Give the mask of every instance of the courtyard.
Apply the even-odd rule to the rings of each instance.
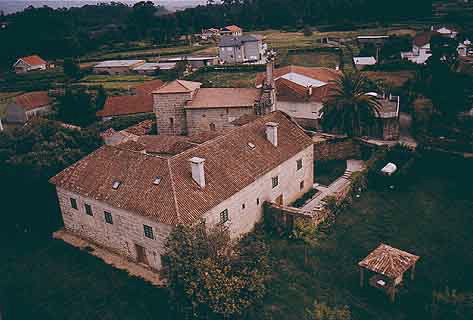
[[[456,289],[460,292],[471,290],[473,286],[473,277],[470,271],[473,267],[473,235],[471,231],[473,198],[471,160],[448,159],[436,155],[419,160],[406,183],[393,189],[368,190],[347,210],[340,215],[333,226],[321,230],[319,243],[310,250],[308,261],[304,264],[304,244],[266,235],[270,246],[273,271],[263,308],[253,314],[253,319],[304,319],[305,310],[313,305],[314,299],[333,305],[350,305],[354,319],[427,319],[426,306],[431,303],[433,290]],[[165,289],[157,288],[138,278],[133,277],[104,263],[84,250],[79,250],[47,235],[33,235],[26,232],[18,237],[4,239],[0,246],[3,254],[0,266],[0,307],[6,319],[24,319],[33,317],[43,319],[171,319],[170,312]],[[408,281],[392,306],[384,294],[368,287],[359,288],[357,263],[381,242],[411,252],[421,257],[417,265],[415,282]]]

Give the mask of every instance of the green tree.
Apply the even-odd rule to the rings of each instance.
[[[72,59],[71,58],[67,58],[66,60],[65,58],[63,65],[64,73],[70,78],[75,79],[79,79],[81,76],[80,68],[78,64]]]
[[[2,203],[0,233],[30,230],[51,232],[59,227],[61,215],[58,211],[55,189],[48,181],[51,177],[101,146],[102,141],[97,131],[84,129],[80,130],[66,128],[57,122],[39,118],[29,122],[27,126],[20,127],[10,131],[0,132],[0,180],[3,184],[2,193]]]
[[[379,114],[381,107],[380,103],[372,95],[368,95],[369,88],[372,84],[365,76],[358,72],[344,72],[338,79],[332,82],[331,92],[322,109],[323,115],[321,120],[324,130],[333,131],[347,134],[351,136],[358,136],[362,135],[364,126],[370,125],[374,120],[375,116]]]
[[[56,115],[58,120],[83,127],[88,126],[96,120],[96,110],[91,97],[85,89],[67,89],[64,96],[59,97],[56,107]]]
[[[103,109],[105,103],[107,98],[107,93],[103,86],[100,86],[95,97],[95,106],[96,110],[100,110]]]
[[[168,237],[163,258],[163,275],[167,280],[172,302],[178,312],[189,317],[200,318],[216,317],[221,318],[237,317],[242,315],[263,298],[266,290],[265,284],[269,270],[268,265],[267,250],[264,242],[253,236],[248,236],[236,244],[231,241],[227,230],[220,226],[207,231],[205,225],[202,224],[194,227],[177,226]]]
[[[324,303],[319,303],[315,300],[313,310],[307,310],[307,314],[306,319],[309,320],[350,320],[352,319],[350,310],[348,306],[338,307],[331,307]]]

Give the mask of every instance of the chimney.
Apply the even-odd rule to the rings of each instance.
[[[2,120],[0,117],[0,132],[4,130],[3,127]]]
[[[274,60],[270,58],[268,58],[268,60],[266,64],[266,79],[265,84],[271,88],[273,87],[274,79]]]
[[[191,164],[192,177],[193,179],[201,188],[205,188],[206,183],[205,182],[205,174],[204,167],[205,159],[200,158],[196,157],[194,157],[189,160]]]
[[[335,68],[336,71],[339,71],[340,70],[340,66],[337,64]]]
[[[266,123],[266,137],[271,144],[273,144],[276,148],[278,145],[278,125],[280,124],[273,122],[270,122]]]
[[[309,85],[308,88],[308,93],[309,97],[312,96],[312,92],[313,90],[312,85]]]

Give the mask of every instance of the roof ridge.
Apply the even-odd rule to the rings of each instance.
[[[171,181],[170,180],[172,190],[172,194],[176,212],[177,224],[181,224],[181,220],[179,208],[176,196],[176,191],[174,182],[174,178],[172,169],[170,163],[171,158],[167,159],[166,160],[168,167],[170,179]]]

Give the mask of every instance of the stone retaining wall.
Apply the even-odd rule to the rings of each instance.
[[[317,134],[313,137],[314,145],[314,160],[339,160],[353,158],[358,158],[361,156],[361,152],[359,143],[351,138],[347,137],[342,137],[331,135],[321,134]]]

